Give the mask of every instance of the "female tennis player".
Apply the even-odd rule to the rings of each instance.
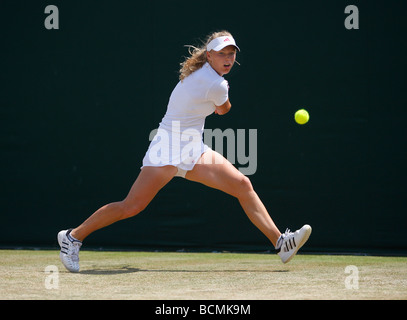
[[[222,77],[231,71],[236,59],[236,52],[240,50],[231,34],[225,30],[208,35],[205,45],[199,48],[191,47],[190,55],[181,65],[179,81],[171,95],[165,115],[160,124],[155,137],[147,150],[140,173],[124,200],[108,204],[100,208],[76,228],[59,231],[57,238],[61,248],[60,258],[65,267],[72,272],[79,272],[79,250],[84,239],[93,232],[117,221],[135,216],[145,208],[160,190],[176,175],[222,191],[237,198],[244,211],[252,222],[272,243],[283,263],[288,262],[306,242],[311,232],[311,226],[305,225],[294,233],[287,230],[282,234],[276,226],[255,191],[249,179],[231,164],[227,159],[204,144],[202,139],[205,118],[213,113],[223,115],[230,111],[231,105],[228,94],[229,89],[228,82]]]

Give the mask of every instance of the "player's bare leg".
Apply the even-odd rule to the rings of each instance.
[[[162,187],[163,187],[173,178],[177,171],[176,167],[170,166],[162,167],[144,167],[141,171],[138,177],[134,183],[127,197],[122,201],[108,204],[100,208],[78,227],[74,229],[64,230],[60,231],[57,236],[58,242],[61,248],[60,254],[60,258],[64,266],[71,272],[79,272],[79,251],[83,241],[88,235],[97,230],[107,226],[117,221],[131,217],[141,212],[151,201]]]
[[[209,150],[202,155],[200,159],[194,167],[194,169],[186,174],[186,179],[204,184],[205,185],[225,192],[237,198],[246,214],[252,222],[272,243],[275,247],[281,234],[268,213],[265,207],[254,190],[249,179],[238,170],[226,159],[218,153],[212,150]]]
[[[201,159],[195,166],[193,170],[187,173],[186,178],[190,180],[202,183],[210,187],[221,190],[236,197],[239,201],[246,214],[256,227],[271,241],[278,253],[283,263],[289,262],[308,239],[312,230],[309,225],[305,225],[300,229],[292,233],[287,229],[285,233],[281,234],[268,213],[266,209],[251,185],[250,180],[241,173],[227,160],[215,151],[211,150],[202,155]]]
[[[161,167],[143,167],[138,177],[134,183],[126,198],[122,201],[110,203],[104,206],[99,209],[78,227],[72,230],[71,235],[82,242],[88,235],[97,230],[107,226],[117,221],[131,217],[136,215],[146,208],[147,206],[159,191],[162,188],[173,178],[177,171],[177,169],[173,166],[165,166]]]

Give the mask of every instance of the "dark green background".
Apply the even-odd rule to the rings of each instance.
[[[241,50],[237,60],[241,63],[226,77],[230,84],[231,113],[221,117],[213,115],[207,118],[206,128],[258,129],[258,169],[250,180],[282,232],[288,227],[294,230],[306,223],[312,224],[313,233],[304,251],[407,253],[405,196],[406,192],[407,132],[405,123],[407,54],[406,1],[233,1],[225,2],[171,1],[22,1],[1,0],[0,4],[1,24],[1,82],[0,97],[1,199],[0,246],[56,246],[56,233],[61,229],[76,226],[102,205],[124,198],[138,174],[151,130],[157,127],[165,112],[169,96],[177,81],[179,64],[187,53],[186,44],[196,45],[210,32],[227,28],[234,35]],[[271,248],[267,240],[249,221],[235,199],[215,190],[178,178],[170,182],[143,213],[95,233],[86,240],[86,247],[146,249],[267,250]],[[350,4],[358,5],[360,30],[348,30],[344,28],[345,7]],[[46,30],[44,8],[50,4],[58,5],[60,30]],[[310,113],[310,122],[303,127],[293,121],[294,111],[305,107]]]

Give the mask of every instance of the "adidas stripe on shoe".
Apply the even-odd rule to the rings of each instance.
[[[298,251],[305,243],[308,239],[311,233],[312,229],[310,225],[304,225],[302,228],[292,233],[288,228],[280,237],[277,242],[276,249],[280,251],[278,253],[283,263],[289,262],[295,255]]]

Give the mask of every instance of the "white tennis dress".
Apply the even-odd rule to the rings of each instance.
[[[178,83],[171,94],[166,112],[148,149],[143,160],[143,167],[148,166],[162,166],[171,165],[178,168],[178,176],[185,177],[186,172],[192,170],[194,166],[202,154],[210,148],[203,143],[203,135],[205,120],[206,117],[215,111],[215,106],[219,106],[225,103],[228,98],[228,82],[222,77],[211,67],[207,62],[202,68],[194,72],[183,80]]]

